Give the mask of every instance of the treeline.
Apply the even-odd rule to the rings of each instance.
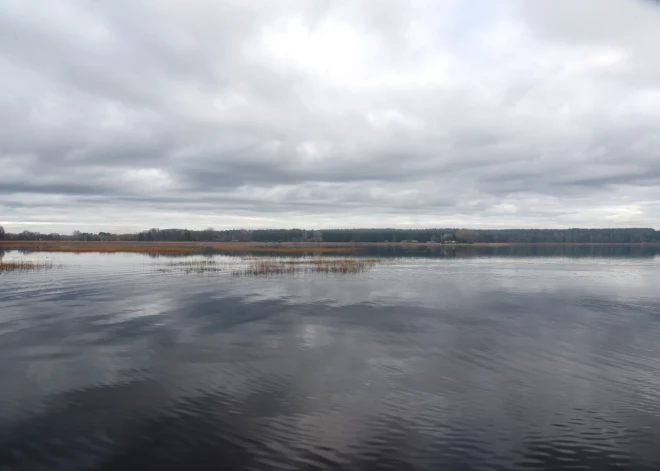
[[[171,229],[154,229],[131,234],[116,234],[107,232],[91,233],[76,231],[71,235],[63,235],[55,233],[45,234],[26,231],[14,234],[5,232],[0,225],[0,239],[17,240],[64,240],[87,241],[207,241],[230,242],[317,242],[354,243],[374,242],[387,243],[400,242],[423,243],[567,243],[637,243],[660,242],[660,231],[649,228],[605,229],[482,229],[478,230],[449,228],[423,229],[336,229],[319,231],[299,229],[247,230],[240,229],[230,230],[217,230],[210,228],[203,230]]]
[[[660,232],[647,228],[613,229],[563,229],[559,230],[533,229],[474,230],[470,229],[441,228],[439,229],[362,229],[328,230],[322,232],[323,240],[329,242],[416,242],[425,243],[429,242],[446,243],[560,243],[629,243],[660,242]]]

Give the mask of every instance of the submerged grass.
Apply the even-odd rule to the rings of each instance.
[[[234,276],[262,276],[304,273],[349,274],[365,272],[383,260],[376,258],[323,258],[292,260],[277,258],[251,258],[246,268],[232,272]]]
[[[0,261],[0,273],[16,271],[23,271],[42,270],[51,269],[55,266],[52,261],[40,261],[16,260],[11,261],[6,262]]]

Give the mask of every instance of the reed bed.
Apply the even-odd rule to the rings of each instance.
[[[216,261],[212,260],[185,260],[187,261],[175,262],[169,262],[163,267],[157,269],[157,271],[167,273],[173,273],[178,272],[187,274],[198,273],[217,272],[221,270]]]
[[[262,276],[307,273],[338,274],[352,274],[364,272],[372,268],[383,260],[375,258],[321,258],[292,260],[276,258],[250,258],[247,267],[233,272],[233,276]]]
[[[23,250],[31,252],[62,252],[85,253],[93,252],[100,253],[137,253],[161,255],[185,255],[223,253],[236,253],[245,252],[282,254],[327,253],[350,253],[355,251],[354,247],[327,246],[323,245],[311,246],[303,243],[297,244],[277,245],[252,242],[123,242],[115,241],[103,242],[58,241],[0,241],[0,249],[13,250]]]
[[[18,260],[14,260],[10,261],[0,261],[0,273],[18,271],[31,271],[52,269],[55,266],[52,261],[40,261]]]

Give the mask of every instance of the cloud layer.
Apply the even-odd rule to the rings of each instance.
[[[136,230],[151,227],[407,227],[452,226],[495,227],[656,226],[660,215],[660,39],[660,3],[640,0],[602,0],[531,2],[525,0],[415,1],[366,1],[287,0],[280,2],[231,0],[74,2],[0,1],[0,221],[9,231]]]

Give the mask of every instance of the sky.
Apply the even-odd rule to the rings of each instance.
[[[73,232],[131,232],[151,228],[210,228],[468,227],[475,228],[660,227],[660,2],[649,0],[429,0],[206,0],[76,1],[0,0],[0,223],[8,231]]]

